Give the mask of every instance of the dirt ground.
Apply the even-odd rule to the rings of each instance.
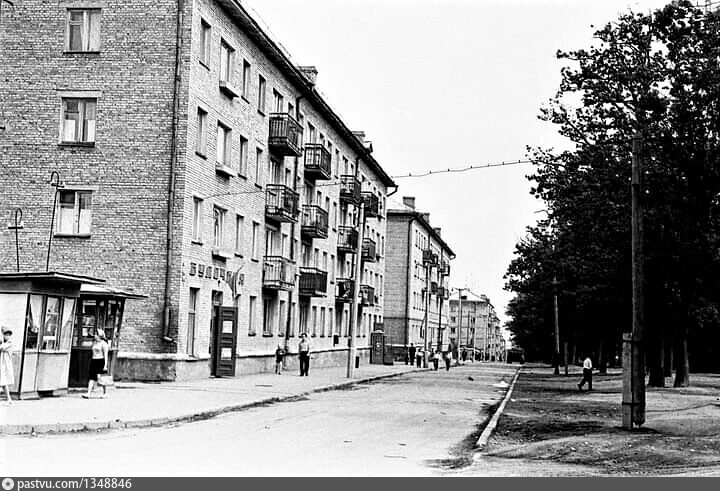
[[[594,374],[593,391],[578,391],[577,384],[581,377],[580,370],[573,366],[568,377],[552,375],[552,367],[527,366],[522,372],[493,436],[476,461],[499,467],[515,462],[518,475],[720,475],[720,375],[691,375],[692,387],[674,389],[670,378],[666,380],[666,388],[648,388],[646,394],[646,423],[638,430],[630,432],[621,428],[622,379],[620,370],[610,370],[607,375]]]

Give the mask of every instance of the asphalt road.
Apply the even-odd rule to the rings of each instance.
[[[517,366],[476,364],[434,372],[422,372],[356,386],[350,389],[324,392],[290,402],[279,403],[228,414],[208,420],[168,427],[87,434],[4,438],[3,474],[17,476],[166,476],[280,476],[297,475],[320,476],[412,476],[445,474],[466,471],[472,460],[472,448],[488,415],[488,409],[503,397],[505,388],[493,386],[501,381],[510,382]]]

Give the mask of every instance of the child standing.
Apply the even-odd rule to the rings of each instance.
[[[276,358],[275,369],[275,375],[280,375],[282,374],[284,355],[285,357],[285,351],[279,343],[275,353]]]

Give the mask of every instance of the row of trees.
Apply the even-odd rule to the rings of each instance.
[[[651,385],[661,386],[672,368],[676,371],[675,385],[689,385],[689,359],[696,370],[714,370],[720,367],[720,110],[720,15],[685,2],[675,2],[650,14],[627,13],[596,31],[593,47],[557,54],[567,62],[557,94],[541,112],[541,119],[558,125],[559,132],[573,143],[572,150],[561,152],[545,148],[528,149],[537,167],[529,178],[533,183],[532,193],[547,206],[547,218],[536,224],[516,246],[516,256],[508,267],[506,288],[516,294],[507,308],[514,342],[525,349],[528,359],[550,359],[554,353],[553,292],[559,295],[562,338],[570,342],[572,359],[592,352],[602,368],[621,354],[621,333],[631,331],[631,237],[630,180],[633,137],[641,137],[642,144],[646,310],[646,349]]]

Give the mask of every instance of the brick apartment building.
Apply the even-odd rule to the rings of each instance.
[[[387,225],[388,241],[386,261],[385,331],[397,356],[401,356],[411,343],[421,347],[425,345],[425,322],[427,313],[427,347],[446,349],[449,339],[447,335],[449,286],[450,262],[456,256],[441,236],[441,229],[430,226],[430,214],[415,210],[415,197],[404,197],[402,205],[387,210],[388,221]]]
[[[452,294],[449,300],[449,323],[450,331],[449,335],[452,340],[457,341],[458,346],[473,349],[477,357],[484,360],[493,361],[505,359],[505,341],[501,332],[500,321],[492,304],[486,295],[478,295],[467,289],[463,289]]]
[[[44,270],[49,231],[53,229],[49,269],[103,278],[112,286],[148,297],[127,305],[114,374],[120,378],[173,380],[218,374],[249,373],[269,369],[278,343],[296,351],[299,333],[308,333],[318,366],[345,362],[356,243],[362,241],[358,347],[366,347],[375,324],[384,322],[383,303],[386,231],[385,203],[389,188],[397,187],[372,156],[372,147],[361,132],[351,132],[315,88],[316,69],[296,66],[236,0],[98,0],[46,2],[26,0],[4,9],[0,29],[0,59],[4,83],[0,96],[0,217],[10,217],[14,208],[22,207],[25,227],[20,235],[20,259],[22,271]],[[0,245],[0,271],[15,270],[15,237],[3,228]],[[47,183],[53,170],[59,174],[57,210],[53,219],[54,187]],[[367,219],[364,237],[359,237],[358,208],[365,202]]]

